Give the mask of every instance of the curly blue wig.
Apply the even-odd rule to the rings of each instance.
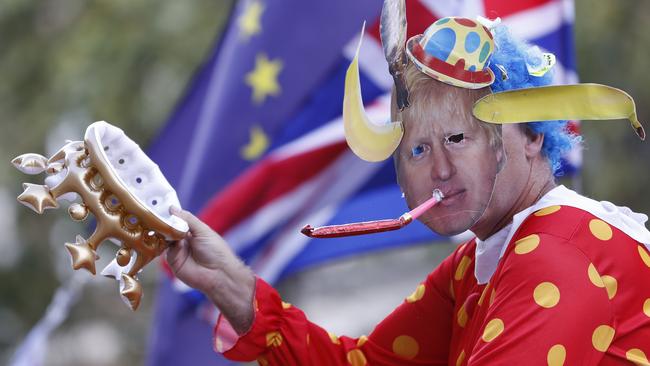
[[[531,46],[513,37],[505,26],[500,25],[492,30],[495,39],[496,49],[492,55],[489,66],[496,76],[494,83],[490,87],[493,92],[497,92],[516,89],[549,85],[552,83],[552,72],[548,72],[542,76],[537,77],[529,74],[527,65],[534,67],[539,65],[542,61],[542,54],[538,47]],[[533,122],[525,124],[533,133],[544,134],[544,140],[541,152],[548,158],[552,171],[557,174],[562,166],[561,158],[577,144],[581,143],[581,138],[568,131],[567,127],[568,121],[564,120]],[[506,71],[507,77],[502,78],[502,68]]]

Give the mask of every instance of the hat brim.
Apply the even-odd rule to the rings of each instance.
[[[557,85],[510,90],[486,95],[480,99],[474,104],[472,112],[475,117],[484,122],[500,124],[563,120],[610,120],[627,119],[640,139],[645,140],[645,131],[637,116],[635,103],[632,97],[622,90],[599,84],[585,83],[587,84]]]
[[[409,58],[420,71],[435,79],[450,85],[468,89],[478,89],[489,86],[494,82],[495,78],[494,74],[490,68],[486,66],[482,71],[469,71],[464,69],[463,65],[459,63],[453,65],[427,54],[422,47],[420,43],[421,35],[417,35],[408,39],[406,50],[407,55]]]

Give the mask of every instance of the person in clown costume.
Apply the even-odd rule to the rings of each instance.
[[[438,189],[445,197],[418,219],[438,234],[453,235],[469,229],[477,236],[462,245],[427,276],[414,290],[370,335],[356,338],[335,335],[310,322],[301,310],[282,301],[278,293],[236,258],[221,237],[187,211],[175,212],[189,223],[191,235],[170,249],[167,258],[176,275],[190,286],[202,290],[223,312],[215,329],[214,348],[232,360],[257,361],[262,365],[593,365],[650,364],[650,234],[644,225],[648,217],[610,203],[592,200],[555,183],[554,174],[562,155],[580,140],[566,130],[566,118],[629,118],[640,137],[644,136],[630,97],[612,88],[591,84],[550,87],[553,57],[512,38],[504,26],[488,27],[471,19],[450,17],[436,21],[424,33],[405,42],[409,65],[402,71],[408,91],[408,106],[401,111],[393,99],[392,119],[402,121],[385,130],[346,126],[346,136],[353,151],[370,160],[381,160],[392,155],[407,204],[412,208],[431,198],[432,190]],[[353,121],[355,111],[347,106],[347,119]]]

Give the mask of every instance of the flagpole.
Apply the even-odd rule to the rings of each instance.
[[[50,336],[68,317],[71,307],[77,303],[83,289],[90,277],[85,273],[75,272],[57,289],[44,315],[39,321],[31,330],[17,349],[8,365],[11,366],[41,366],[45,364],[45,357],[47,352],[48,340]]]

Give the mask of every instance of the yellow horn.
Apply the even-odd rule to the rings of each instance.
[[[400,143],[403,133],[402,122],[392,122],[381,125],[373,123],[368,117],[364,108],[361,92],[358,64],[358,56],[364,31],[362,27],[361,37],[356,51],[355,56],[347,70],[345,81],[345,90],[343,104],[343,117],[345,136],[348,145],[354,153],[362,159],[367,161],[374,162],[382,161],[390,157]]]
[[[579,120],[597,120],[628,119],[641,140],[645,140],[645,130],[638,120],[634,101],[630,95],[619,89],[599,84],[577,84],[540,87],[514,90],[490,94],[480,99],[474,104],[473,113],[476,118],[485,122],[500,124],[568,119]]]

